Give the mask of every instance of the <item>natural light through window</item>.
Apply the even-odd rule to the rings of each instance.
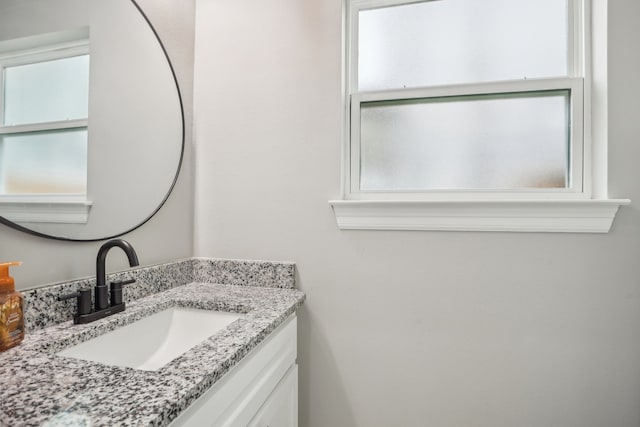
[[[362,103],[361,108],[361,165],[360,188],[364,191],[409,191],[455,189],[566,188],[570,186],[569,171],[568,90],[518,95],[453,97],[402,101]]]
[[[89,54],[66,56],[64,52],[53,51],[35,56],[21,55],[0,59],[3,80],[0,137],[0,194],[8,195],[41,194],[53,195],[74,194],[86,195],[87,175],[87,136],[89,69]]]
[[[619,205],[629,202],[606,200],[606,156],[593,154],[606,152],[606,104],[592,104],[592,92],[606,93],[606,42],[606,1],[594,0],[345,0],[344,88],[344,167],[343,200],[331,201],[340,228],[419,229],[468,229],[510,231],[607,231]],[[595,223],[566,227],[579,210]],[[518,219],[512,224],[500,218],[521,217],[528,223],[520,227]],[[563,218],[556,226],[546,217]],[[597,38],[598,51],[593,49],[592,38]],[[605,136],[594,142],[593,134]],[[584,214],[587,205],[594,212]],[[594,218],[608,217],[605,222]]]
[[[0,216],[20,224],[45,222],[60,223],[87,223],[91,203],[88,199],[88,177],[90,58],[89,27],[78,29],[0,41]]]
[[[357,90],[363,91],[521,79],[568,76],[568,24],[566,0],[439,0],[368,9],[366,4],[357,9],[357,55],[358,75]]]

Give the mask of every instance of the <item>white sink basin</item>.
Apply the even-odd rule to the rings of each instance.
[[[57,355],[118,366],[150,371],[157,370],[242,316],[241,314],[179,307],[175,307],[154,314],[140,320],[59,352]]]

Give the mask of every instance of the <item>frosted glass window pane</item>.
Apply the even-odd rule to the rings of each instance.
[[[4,125],[16,125],[78,119],[88,118],[89,65],[89,55],[79,56],[17,66],[7,67],[5,73]]]
[[[405,101],[362,103],[361,108],[361,190],[412,190],[568,188],[569,165],[568,91],[554,91],[530,95],[476,96]]]
[[[384,89],[532,78],[568,76],[568,23],[567,0],[440,0],[360,11],[358,33],[358,91]]]
[[[12,134],[0,136],[0,194],[59,194],[86,194],[87,172],[87,129],[82,129],[22,134]]]

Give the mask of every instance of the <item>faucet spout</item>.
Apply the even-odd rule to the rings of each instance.
[[[138,266],[139,263],[136,252],[130,243],[122,239],[112,239],[103,244],[100,248],[98,252],[96,264],[96,284],[95,305],[95,309],[98,310],[104,309],[108,307],[108,292],[106,282],[106,258],[110,249],[114,247],[119,247],[124,251],[128,258],[129,264],[131,267]]]

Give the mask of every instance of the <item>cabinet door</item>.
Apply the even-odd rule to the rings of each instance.
[[[297,352],[297,318],[293,315],[282,324],[207,391],[185,410],[171,423],[171,427],[246,427],[254,418],[290,372],[295,363]],[[297,376],[294,384],[297,391]],[[282,424],[283,427],[296,424]]]
[[[249,424],[248,427],[298,427],[298,366],[294,363],[265,402],[256,415]]]

